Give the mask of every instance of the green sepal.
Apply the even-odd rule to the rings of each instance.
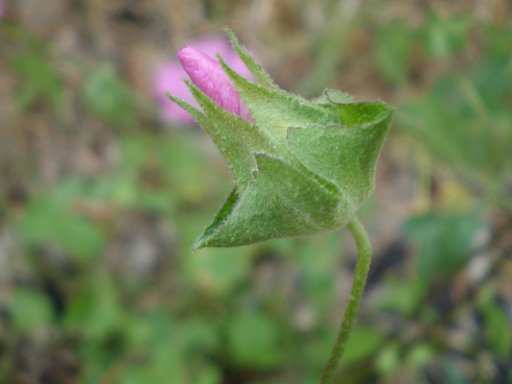
[[[338,111],[342,124],[320,127],[292,127],[288,129],[287,141],[292,152],[310,170],[337,185],[340,190],[344,192],[344,198],[348,199],[350,204],[357,207],[373,192],[375,170],[380,151],[386,136],[392,113],[391,109],[382,103],[353,103],[332,106]]]
[[[344,202],[333,191],[326,188],[305,171],[296,168],[282,160],[263,153],[255,153],[257,168],[253,181],[242,191],[234,190],[212,223],[194,245],[196,249],[208,246],[215,247],[226,247],[244,245],[273,238],[307,235],[334,229],[347,222],[354,213],[351,207]]]
[[[239,43],[238,39],[234,33],[230,28],[226,27],[225,30],[228,36],[233,47],[246,66],[250,71],[252,73],[258,84],[265,88],[274,89],[278,89],[278,87],[270,76],[256,60],[252,56],[245,47],[244,47]]]
[[[208,122],[205,115],[195,107],[183,100],[167,92],[167,97],[171,100],[177,104],[191,115],[196,121],[205,131],[209,132],[208,126]]]

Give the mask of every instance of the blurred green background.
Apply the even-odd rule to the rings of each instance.
[[[233,182],[211,140],[195,126],[163,123],[151,91],[154,70],[186,42],[202,36],[216,35],[228,24],[258,57],[282,87],[312,98],[328,86],[353,94],[358,100],[381,99],[397,106],[394,122],[379,165],[376,192],[361,214],[373,242],[375,255],[359,321],[337,376],[336,383],[512,383],[512,4],[505,0],[446,1],[266,0],[8,0],[0,29],[0,383],[97,383],[258,384],[315,383],[331,349],[351,283],[356,249],[346,231],[303,239],[287,239],[238,248],[190,251],[194,240],[221,205]]]

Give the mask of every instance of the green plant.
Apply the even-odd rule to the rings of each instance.
[[[350,96],[334,91],[325,91],[323,96],[310,102],[279,89],[265,71],[239,43],[234,34],[228,31],[233,46],[257,81],[252,83],[235,72],[218,56],[219,62],[188,46],[177,54],[192,81],[186,83],[203,111],[170,94],[171,99],[188,111],[210,135],[230,165],[236,184],[223,207],[196,242],[195,248],[238,246],[280,237],[308,235],[334,229],[347,225],[356,241],[358,252],[356,272],[344,319],[341,325],[335,345],[321,379],[321,383],[331,383],[353,326],[369,269],[371,248],[367,234],[356,216],[357,211],[373,190],[376,163],[389,127],[392,109],[382,102],[354,102]]]

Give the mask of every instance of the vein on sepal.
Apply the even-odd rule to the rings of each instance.
[[[314,104],[322,105],[337,104],[344,104],[353,102],[353,97],[346,93],[339,91],[331,89],[325,89],[322,94],[322,95],[312,100]]]
[[[389,123],[393,110],[389,105],[379,101],[373,101],[371,102],[334,103],[323,106],[336,114],[339,120],[339,124],[346,127],[365,128],[371,128],[380,122],[385,120]]]

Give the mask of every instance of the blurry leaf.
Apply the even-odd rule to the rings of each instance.
[[[388,80],[394,84],[403,84],[409,79],[409,69],[411,57],[411,51],[414,35],[410,29],[403,23],[395,23],[381,28],[376,35],[375,44],[376,44],[374,52],[377,66],[381,72]]]
[[[297,87],[299,92],[306,95],[316,95],[334,83],[341,63],[347,52],[348,41],[358,18],[359,7],[355,3],[337,2],[332,2],[328,12],[326,14],[326,23],[319,28],[317,33],[309,37],[308,44],[311,48],[311,58],[313,62],[310,73],[303,79]]]
[[[138,344],[146,346],[155,345],[159,343],[166,343],[168,339],[176,327],[176,321],[163,307],[157,307],[157,308],[144,315],[141,314],[132,318],[131,325],[132,332],[128,334],[130,343],[131,341],[134,347]]]
[[[399,346],[397,342],[393,342],[388,344],[383,348],[381,350],[376,360],[376,368],[380,376],[386,377],[394,373],[401,365],[401,359]]]
[[[448,359],[444,360],[444,358],[441,362],[442,366],[440,370],[439,377],[442,377],[444,382],[448,384],[465,384],[474,383],[474,380],[466,378],[462,371],[457,363],[452,361]]]
[[[209,366],[199,366],[196,370],[196,377],[194,383],[201,384],[220,384],[223,382],[221,370],[217,367],[212,365]]]
[[[96,275],[93,281],[89,284],[82,287],[82,292],[78,293],[70,302],[66,315],[65,324],[73,330],[81,333],[90,342],[95,343],[99,343],[107,337],[118,331],[124,331],[124,326],[125,316],[119,302],[118,293],[115,287],[108,277]]]
[[[194,134],[187,134],[179,133],[166,139],[167,143],[162,146],[160,154],[163,167],[168,171],[174,193],[179,200],[186,203],[195,205],[202,204],[206,193],[216,192],[220,194],[224,191],[228,191],[228,182],[224,186],[218,181],[224,177],[228,181],[228,172],[222,173],[221,169],[215,169],[216,164],[213,162],[210,154],[204,153],[204,149],[197,145],[199,137]],[[216,172],[204,172],[205,167]]]
[[[422,368],[432,360],[436,356],[436,352],[431,345],[426,342],[419,342],[412,346],[408,352],[406,358],[406,363],[411,366],[417,369]]]
[[[504,309],[497,305],[486,307],[485,313],[487,320],[486,333],[493,351],[499,356],[505,359],[511,356],[512,350],[512,337],[510,321]]]
[[[204,167],[212,166],[197,144],[197,135],[190,133],[178,133],[170,136],[132,135],[123,138],[121,143],[122,159],[121,169],[114,175],[108,177],[103,183],[111,186],[107,196],[117,205],[128,207],[135,207],[165,213],[172,213],[172,209],[177,208],[181,205],[194,207],[205,205],[205,197],[212,193],[222,192],[222,184],[217,183],[219,176],[212,173],[204,174]],[[173,219],[177,218],[174,212]]]
[[[117,75],[112,67],[104,65],[91,71],[88,77],[84,80],[81,92],[84,103],[96,116],[108,122],[122,126],[131,126],[135,124],[137,120],[137,113],[138,109],[135,94]]]
[[[509,19],[509,23],[489,23],[482,26],[482,31],[485,38],[485,48],[487,52],[487,57],[491,59],[506,59],[510,58],[510,39],[512,35],[512,24]]]
[[[512,326],[505,308],[503,304],[500,305],[495,296],[494,290],[487,289],[483,289],[478,299],[478,305],[485,319],[485,336],[493,352],[503,359],[508,359],[512,354]]]
[[[18,75],[21,81],[21,87],[20,91],[16,96],[16,100],[21,110],[25,110],[31,108],[33,104],[40,101],[44,102],[49,101],[55,109],[58,109],[62,100],[62,83],[59,72],[52,66],[50,57],[43,49],[18,54],[11,58],[11,64],[14,70]]]
[[[379,310],[387,310],[396,311],[406,316],[412,314],[425,297],[426,291],[425,285],[422,281],[415,278],[409,281],[405,280],[399,281],[396,280],[388,281],[381,287],[381,293],[377,298],[375,304]]]
[[[218,346],[218,330],[216,324],[204,318],[189,318],[181,322],[171,319],[167,313],[159,311],[155,311],[145,318],[137,317],[133,319],[136,323],[141,322],[147,323],[149,334],[145,330],[140,334],[147,339],[133,339],[132,348],[139,348],[145,352],[146,358],[143,365],[133,367],[123,373],[121,383],[139,383],[143,382],[158,383],[179,383],[183,382],[213,384],[220,383],[220,373],[217,368],[207,362],[209,354],[215,353]],[[136,328],[141,328],[141,323]]]
[[[247,253],[232,249],[224,249],[220,250],[204,250],[194,253],[187,258],[187,265],[191,274],[198,283],[205,288],[207,288],[213,292],[227,292],[234,287],[236,283],[247,277],[250,265],[250,259]]]
[[[137,351],[145,358],[141,364],[131,366],[122,373],[120,382],[128,384],[148,383],[187,382],[186,376],[188,357],[185,351],[184,340],[186,336],[181,331],[181,325],[165,311],[161,307],[146,314],[140,314],[130,317],[129,327],[127,331],[128,350]]]
[[[492,113],[493,120],[496,118],[501,119],[503,115],[510,116],[512,114],[510,108],[512,105],[512,91],[510,84],[512,81],[512,66],[509,56],[504,58],[498,57],[489,57],[476,63],[470,69],[468,73],[469,78],[468,80],[473,88],[473,91],[479,99],[485,109]],[[510,130],[507,130],[508,136],[510,141]],[[462,90],[467,93],[467,88]],[[511,32],[508,38],[512,38]]]
[[[261,380],[251,381],[251,384],[283,384],[283,382],[279,379],[275,379],[269,378],[271,379],[265,379]],[[313,381],[311,380],[316,380],[318,375],[316,372],[314,377],[313,375],[308,381],[308,378],[303,378],[303,380],[299,382],[295,382],[298,384],[299,383],[308,383]]]
[[[216,323],[204,317],[198,317],[196,318],[190,318],[186,320],[176,332],[179,333],[179,339],[183,339],[184,349],[184,354],[190,354],[190,356],[196,355],[199,353],[213,353],[218,346],[219,342],[218,331]]]
[[[431,57],[438,58],[442,58],[447,56],[462,48],[466,44],[467,36],[467,31],[470,24],[470,19],[466,17],[444,17],[433,12],[424,32],[424,35],[427,52]]]
[[[407,132],[418,138],[419,143],[425,146],[435,155],[443,161],[451,165],[457,165],[461,163],[460,159],[464,157],[465,148],[461,144],[461,140],[457,139],[457,135],[463,127],[460,126],[461,122],[456,120],[453,115],[453,111],[445,113],[445,109],[435,96],[431,96],[421,99],[409,100],[398,107],[397,120],[401,127]],[[464,136],[462,142],[466,144],[468,137]]]
[[[343,261],[343,241],[338,232],[320,237],[312,237],[307,239],[293,239],[295,247],[290,251],[292,264],[299,262],[301,287],[301,295],[305,296],[312,305],[324,316],[328,317],[332,310],[332,303],[335,298],[336,292],[336,272]],[[321,254],[323,257],[316,257]]]
[[[360,325],[355,327],[350,335],[343,358],[343,364],[350,364],[369,357],[377,352],[385,340],[385,338],[378,330],[371,326],[367,325]]]
[[[505,85],[512,81],[512,67],[507,71],[503,63],[489,68],[488,64],[481,63],[470,73],[474,79],[447,76],[438,81],[428,95],[418,99],[411,99],[401,104],[397,114],[397,124],[404,130],[418,139],[418,143],[425,147],[435,159],[442,162],[456,172],[459,178],[471,187],[484,193],[486,198],[500,203],[507,199],[506,185],[512,183],[512,159],[508,154],[512,141],[512,113],[501,100],[505,100],[510,89]]]
[[[15,325],[19,329],[26,332],[34,330],[40,327],[48,326],[51,322],[53,317],[53,313],[50,302],[47,296],[40,292],[31,290],[21,289],[17,289],[12,294],[9,301],[9,311]]]
[[[228,347],[230,355],[234,362],[243,367],[264,368],[269,368],[278,366],[283,361],[283,349],[281,344],[280,327],[273,319],[263,314],[253,312],[238,314],[231,319],[228,331]]]
[[[510,50],[507,43],[512,36],[512,27],[504,25],[480,26],[477,32],[482,33],[481,54],[461,68],[456,65],[447,71],[431,87],[424,90],[421,97],[414,99],[409,98],[399,106],[395,121],[396,125],[415,136],[418,140],[434,157],[456,172],[458,176],[476,191],[492,202],[511,207],[507,186],[512,184],[512,157],[508,155],[512,142],[512,116],[510,100],[512,100],[512,67],[510,63]],[[424,42],[431,54],[436,57],[444,56],[455,50],[463,48],[468,35],[469,17],[446,18],[433,14],[428,25],[423,31]]]
[[[64,251],[82,258],[90,257],[94,256],[103,245],[103,234],[99,228],[91,221],[74,213],[69,205],[69,201],[62,201],[56,196],[49,196],[30,201],[19,223],[18,228],[22,237],[27,244],[31,246],[55,246],[59,247]]]
[[[469,213],[453,214],[430,213],[410,219],[404,224],[403,231],[407,237],[417,243],[419,248],[417,258],[417,272],[422,281],[429,282],[436,276],[449,274],[462,265],[469,256],[474,245],[474,240],[479,231],[485,226],[477,211]]]

